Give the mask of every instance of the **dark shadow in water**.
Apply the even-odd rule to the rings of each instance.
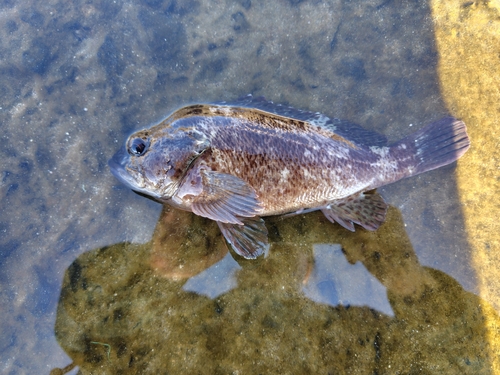
[[[165,207],[152,240],[144,245],[121,243],[82,254],[66,271],[56,320],[55,333],[59,343],[83,373],[338,373],[490,373],[489,347],[482,309],[490,307],[477,296],[466,291],[452,278],[443,272],[420,265],[405,231],[402,217],[397,209],[390,207],[385,224],[374,233],[358,229],[354,234],[328,222],[320,212],[283,219],[276,217],[267,218],[271,247],[268,256],[251,261],[229,253],[215,222],[187,213]]]

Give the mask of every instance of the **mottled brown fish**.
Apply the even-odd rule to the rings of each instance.
[[[385,137],[345,121],[329,118],[319,113],[303,111],[280,105],[250,95],[234,103],[192,105],[179,109],[159,124],[131,135],[123,148],[109,162],[113,174],[136,192],[147,195],[159,201],[216,221],[227,241],[238,254],[246,258],[254,258],[262,254],[268,245],[267,232],[262,216],[303,213],[320,209],[328,219],[352,231],[355,223],[369,230],[376,230],[384,221],[387,206],[382,197],[371,190],[408,177],[452,163],[466,152],[470,144],[464,123],[452,117],[443,118],[391,145],[387,145]]]

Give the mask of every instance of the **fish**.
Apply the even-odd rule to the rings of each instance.
[[[397,142],[389,144],[385,136],[345,120],[328,117],[321,113],[298,109],[249,95],[230,103],[194,104],[180,108],[155,125],[130,135],[124,145],[109,161],[110,170],[116,178],[134,191],[164,204],[216,221],[226,241],[236,254],[248,259],[258,258],[269,249],[268,233],[263,217],[275,215],[295,215],[320,210],[328,220],[354,232],[356,224],[372,232],[384,222],[388,204],[374,189],[454,162],[468,150],[470,143],[465,124],[452,116],[435,121]]]

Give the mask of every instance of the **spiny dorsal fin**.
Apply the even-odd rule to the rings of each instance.
[[[330,118],[318,112],[305,111],[289,106],[275,103],[267,100],[263,97],[254,97],[250,94],[231,102],[227,102],[215,103],[219,105],[225,105],[248,108],[253,108],[285,117],[308,122],[315,125],[332,132],[354,143],[358,146],[383,146],[387,145],[387,138],[383,135],[373,131],[368,130],[357,124],[344,120],[334,118]]]

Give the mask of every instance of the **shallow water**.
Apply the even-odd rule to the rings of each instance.
[[[498,358],[496,334],[489,328],[497,324],[500,293],[483,281],[476,257],[476,238],[470,228],[471,197],[464,201],[464,185],[457,181],[456,164],[379,189],[390,206],[387,222],[376,232],[348,232],[315,213],[285,219],[267,218],[271,247],[266,258],[248,262],[228,253],[215,223],[189,214],[166,209],[124,188],[112,177],[106,162],[132,132],[161,119],[180,106],[188,103],[230,100],[249,93],[279,102],[356,122],[396,140],[447,113],[465,117],[462,107],[452,105],[442,75],[433,20],[446,23],[449,14],[436,12],[438,2],[401,5],[390,1],[345,2],[341,1],[195,1],[92,2],[76,1],[0,3],[0,116],[2,135],[0,246],[1,372],[14,374],[50,372],[91,373],[285,373],[495,373]],[[472,194],[489,199],[494,188],[483,175],[473,174],[473,167],[483,163],[467,154]],[[494,5],[456,4],[459,24],[482,12],[498,23]],[[489,253],[498,254],[495,226],[482,226]],[[480,135],[480,115],[465,122]],[[496,121],[486,131],[494,138],[499,125]],[[488,98],[473,96],[478,106]],[[495,161],[499,153],[485,147]],[[459,78],[467,83],[468,73]],[[482,210],[485,217],[495,213]]]

